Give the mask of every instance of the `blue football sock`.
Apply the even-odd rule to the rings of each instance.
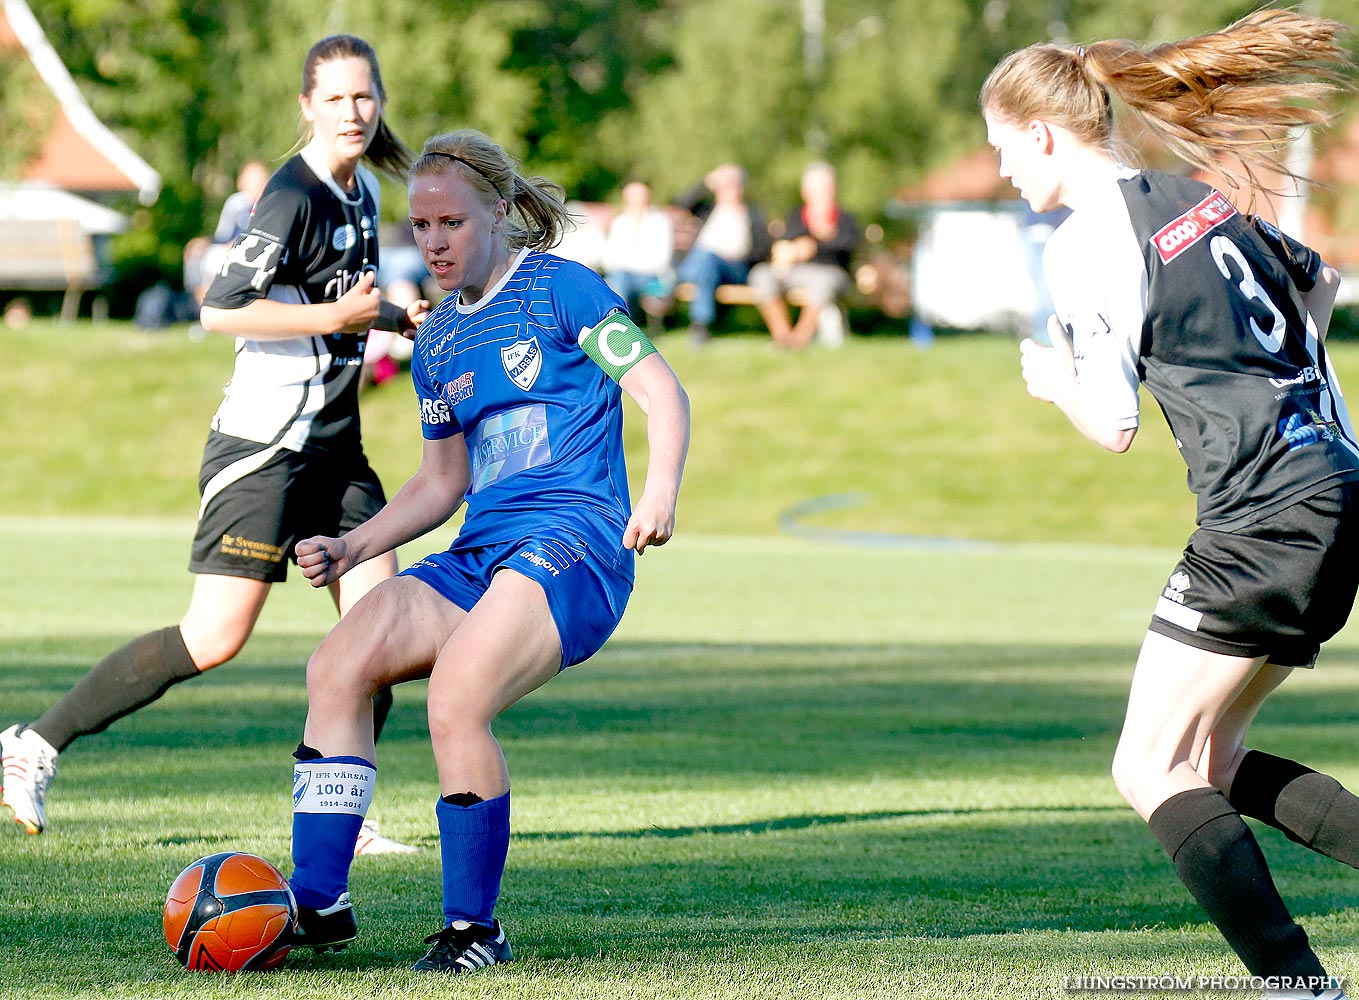
[[[358,835],[372,797],[376,768],[371,762],[352,756],[336,756],[299,761],[294,768],[293,869],[289,881],[299,905],[314,909],[323,909],[334,903],[348,888],[348,876]]]
[[[499,797],[467,806],[454,805],[442,800],[435,806],[439,829],[443,877],[443,904],[447,924],[460,920],[491,926],[505,866],[509,842],[510,792]]]

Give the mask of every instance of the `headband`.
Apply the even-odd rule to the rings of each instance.
[[[487,172],[470,161],[458,155],[438,150],[430,150],[421,155],[427,155],[441,156],[461,163],[469,167],[488,181],[501,199],[507,201],[511,200],[505,196],[496,182]]]

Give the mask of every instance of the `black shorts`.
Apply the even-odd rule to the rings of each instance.
[[[316,534],[337,536],[366,521],[384,506],[385,498],[379,481],[360,449],[344,452],[298,452],[213,432],[209,435],[200,472],[200,495],[203,499],[189,567],[190,572],[252,578],[270,583],[286,580],[288,559],[295,561],[294,546],[298,540]]]
[[[1234,532],[1201,529],[1195,531],[1157,603],[1149,630],[1204,650],[1239,657],[1265,656],[1280,666],[1312,667],[1320,646],[1347,622],[1359,585],[1359,483],[1343,483]]]

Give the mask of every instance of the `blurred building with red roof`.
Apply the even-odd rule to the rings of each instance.
[[[154,203],[161,186],[159,174],[95,116],[24,0],[4,0],[0,13],[0,60],[27,59],[55,100],[55,108],[41,141],[40,152],[21,167],[19,177],[4,180],[49,186],[80,195],[136,194],[142,204]]]
[[[71,319],[78,313],[82,291],[103,287],[112,274],[107,251],[107,238],[128,228],[129,218],[102,202],[134,195],[143,206],[155,202],[161,187],[160,175],[96,117],[24,0],[4,0],[0,5],[0,66],[5,72],[5,158],[0,161],[0,289],[11,291],[64,291],[62,318]]]

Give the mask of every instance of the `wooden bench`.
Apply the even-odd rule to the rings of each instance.
[[[88,289],[100,286],[107,277],[97,260],[92,238],[73,220],[0,220],[0,290],[64,291],[61,317],[64,322],[72,321],[77,316],[81,294]]]
[[[847,311],[843,302],[837,302],[835,307],[823,310],[818,320],[817,341],[825,346],[838,347],[849,332]],[[742,305],[753,306],[755,302],[751,286],[743,284],[724,284],[718,286],[714,293],[715,302],[726,305]],[[788,290],[785,299],[791,305],[801,308],[809,304],[805,290],[794,288]],[[674,296],[678,301],[691,302],[695,291],[693,283],[679,283],[674,290]]]
[[[724,284],[717,287],[714,297],[718,303],[728,305],[755,305],[753,291],[750,286],[743,284]],[[696,288],[690,283],[682,283],[676,286],[674,294],[679,301],[691,302]],[[789,289],[786,299],[792,306],[803,307],[808,303],[803,289]]]

